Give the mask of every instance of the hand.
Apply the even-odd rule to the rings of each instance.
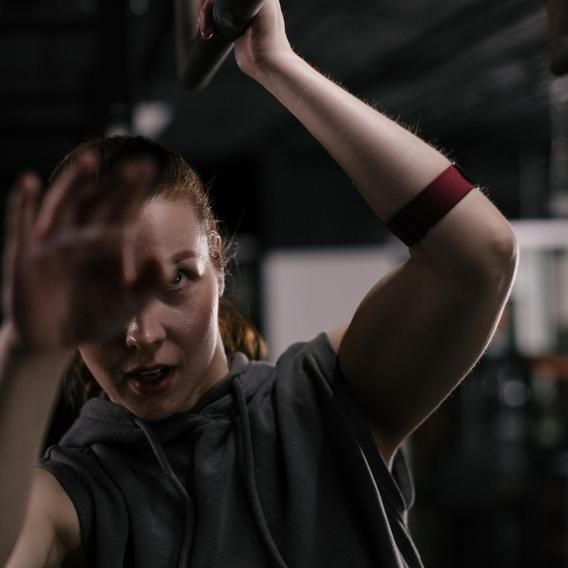
[[[151,182],[155,168],[148,160],[130,160],[115,167],[113,172],[96,181],[94,156],[86,154],[74,165],[63,171],[48,189],[43,199],[39,200],[40,180],[32,173],[20,177],[8,203],[6,245],[4,261],[3,304],[5,319],[13,329],[19,346],[31,350],[42,350],[73,346],[81,342],[104,339],[121,329],[136,311],[165,281],[165,271],[159,259],[147,258],[137,274],[134,260],[133,233],[137,216],[143,203],[145,187]]]
[[[267,65],[279,55],[291,53],[292,49],[286,35],[285,24],[279,0],[264,0],[261,9],[243,35],[235,41],[234,50],[237,63],[244,73],[254,78]],[[201,35],[205,38],[211,37],[214,30],[214,25],[212,17],[212,7],[215,0],[203,0],[198,15],[198,24]]]

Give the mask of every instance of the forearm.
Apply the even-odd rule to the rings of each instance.
[[[410,132],[350,94],[323,76],[295,54],[291,52],[274,58],[259,69],[256,79],[292,113],[326,149],[350,177],[379,218],[388,219],[450,164],[447,158]]]
[[[60,384],[59,378],[67,363],[70,354],[68,350],[33,353],[19,347],[15,341],[8,326],[4,325],[0,330],[0,508],[3,512],[0,516],[0,558],[7,558],[20,531],[30,490],[34,464],[37,459],[50,415]]]

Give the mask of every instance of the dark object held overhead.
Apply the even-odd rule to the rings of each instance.
[[[194,89],[202,89],[208,84],[232,49],[234,40],[244,32],[261,7],[262,0],[215,0],[212,11],[215,32],[211,38],[207,40],[201,37],[198,29],[197,15],[203,0],[176,0],[176,21],[178,77],[187,88]]]
[[[552,73],[558,76],[568,74],[568,0],[548,0],[549,40],[549,44],[551,55],[551,61],[550,68]]]

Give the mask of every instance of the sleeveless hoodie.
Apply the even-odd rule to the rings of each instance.
[[[91,568],[368,568],[422,568],[422,564],[407,529],[407,512],[414,498],[411,478],[403,453],[396,454],[392,475],[375,447],[366,420],[342,374],[327,336],[322,333],[310,342],[292,345],[275,364],[248,361],[241,352],[232,356],[229,375],[210,390],[192,410],[154,421],[143,420],[101,396],[85,403],[78,418],[56,446],[49,447],[39,465],[54,474],[77,509],[84,549]]]

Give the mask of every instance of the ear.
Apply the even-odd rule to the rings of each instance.
[[[225,287],[225,273],[224,269],[223,246],[222,239],[218,232],[214,231],[210,231],[208,235],[208,245],[210,258],[217,272],[219,291],[219,298],[223,295]]]

